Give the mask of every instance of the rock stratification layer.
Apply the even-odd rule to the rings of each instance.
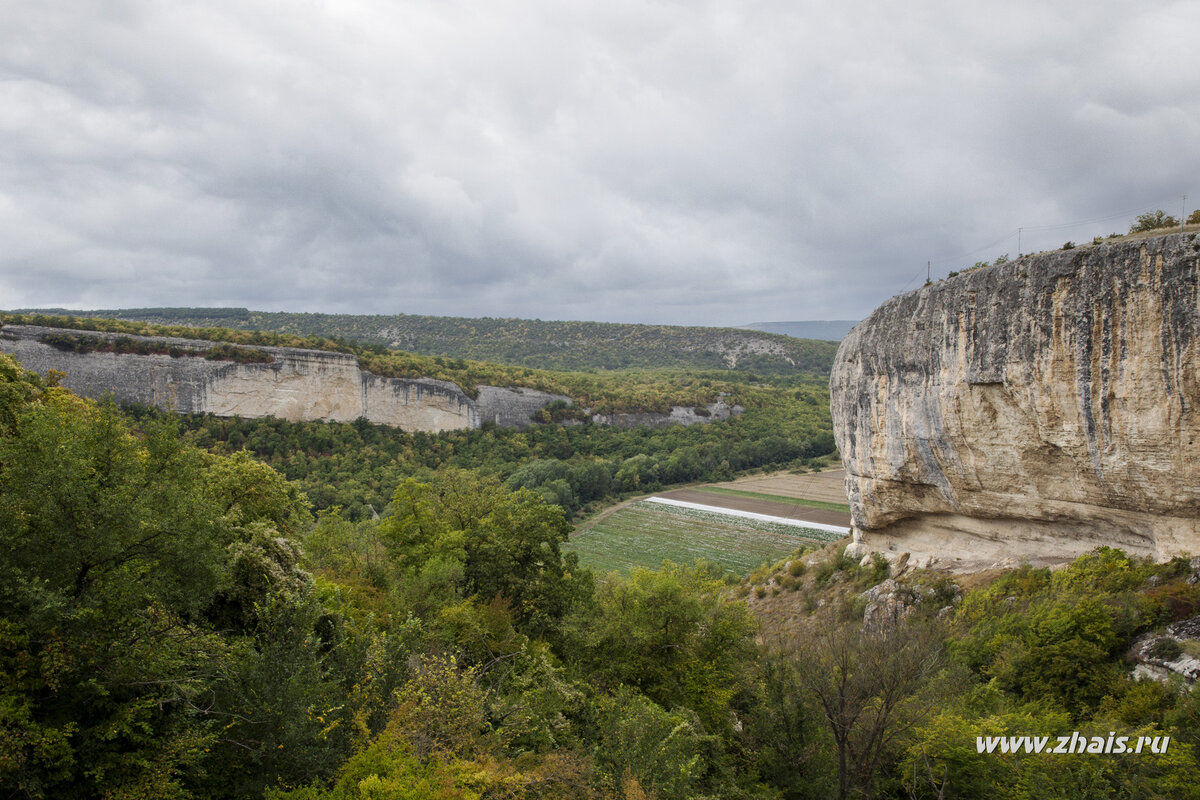
[[[1103,544],[1160,557],[1200,550],[1200,239],[1194,234],[1178,234],[1042,254],[961,275],[889,300],[855,328],[841,344],[831,377],[831,403],[836,438],[847,473],[846,483],[856,537],[869,549],[911,553],[965,569],[1008,561],[1054,562]]]

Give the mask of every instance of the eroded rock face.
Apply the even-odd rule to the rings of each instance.
[[[139,403],[184,413],[208,413],[249,418],[272,416],[293,421],[319,420],[349,422],[361,417],[376,423],[429,432],[478,427],[482,422],[478,405],[454,383],[424,378],[408,379],[381,377],[360,369],[354,355],[292,348],[254,347],[271,355],[271,363],[237,363],[186,356],[64,352],[40,341],[52,329],[9,325],[0,334],[0,350],[16,356],[25,366],[44,375],[51,369],[65,373],[63,385],[80,395],[95,398],[111,395],[120,402]],[[217,345],[211,342],[161,337],[123,336],[192,351],[205,351]],[[528,405],[549,403],[560,396],[534,392],[526,398]],[[521,424],[519,415],[508,415],[505,424]],[[87,332],[92,337],[115,338],[105,333]]]
[[[1200,238],[1191,233],[1043,254],[968,273],[890,300],[850,332],[840,347],[830,382],[835,434],[847,473],[846,485],[855,528],[869,547],[932,555],[948,565],[971,569],[1007,560],[1051,563],[1106,543],[1159,558],[1200,549]]]
[[[535,413],[556,400],[571,404],[569,397],[528,388],[480,386],[474,399],[453,382],[424,378],[389,378],[361,370],[354,355],[324,351],[254,345],[248,348],[270,354],[270,363],[239,363],[207,360],[198,356],[219,343],[197,340],[58,330],[38,326],[9,325],[0,330],[0,352],[12,354],[27,367],[45,376],[51,369],[64,373],[63,386],[83,396],[97,399],[111,394],[118,402],[143,404],[183,413],[202,413],[249,418],[271,416],[292,421],[321,420],[347,422],[363,417],[375,423],[428,432],[473,428],[489,422],[506,427],[526,427]],[[669,413],[594,414],[592,421],[624,427],[702,424],[740,414],[743,409],[720,400],[702,409],[676,407]],[[92,338],[129,339],[194,353],[189,356],[94,352],[79,353],[57,349],[41,339],[57,333],[82,334]]]
[[[641,412],[620,412],[605,414],[595,414],[591,416],[594,422],[628,428],[643,426],[655,428],[676,424],[687,426],[715,421],[723,421],[743,413],[744,409],[739,405],[730,406],[722,400],[704,407],[692,408],[674,405],[669,413]]]

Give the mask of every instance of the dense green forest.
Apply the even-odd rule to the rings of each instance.
[[[766,566],[741,583],[700,564],[595,576],[560,549],[570,530],[563,508],[534,491],[443,459],[418,476],[397,477],[382,517],[354,521],[332,509],[316,515],[301,488],[243,452],[213,453],[185,441],[173,419],[147,413],[133,420],[114,407],[80,400],[0,356],[0,794],[44,798],[757,798],[1197,798],[1200,696],[1184,682],[1132,681],[1125,658],[1137,636],[1159,631],[1148,651],[1170,661],[1195,644],[1160,634],[1164,626],[1200,611],[1200,586],[1187,559],[1156,565],[1104,548],[1056,572],[1026,568],[955,581],[920,571],[888,584],[886,561],[857,564],[834,545]],[[1170,736],[1165,753],[1045,755],[977,752],[976,736],[1070,735],[1074,730],[1100,741]]]
[[[367,315],[263,312],[237,308],[144,308],[94,311],[34,310],[30,313],[114,319],[161,325],[271,332],[300,337],[318,337],[402,350],[426,356],[440,356],[566,371],[652,369],[723,370],[728,368],[773,374],[828,373],[837,342],[795,339],[787,336],[743,329],[491,318],[469,318],[410,315]]]
[[[755,402],[738,418],[701,425],[627,429],[592,423],[569,425],[542,422],[521,430],[487,424],[478,429],[431,433],[405,431],[367,422],[289,422],[273,418],[255,419],[223,418],[210,415],[184,415],[178,422],[192,444],[221,454],[245,450],[299,484],[318,510],[339,506],[354,520],[383,511],[395,486],[406,477],[426,478],[444,467],[468,469],[506,482],[507,486],[530,488],[570,512],[628,493],[656,491],[669,484],[730,479],[737,473],[760,468],[804,468],[835,450],[824,390],[811,385],[783,391],[756,391]],[[163,416],[153,409],[137,408],[128,410],[136,419]]]

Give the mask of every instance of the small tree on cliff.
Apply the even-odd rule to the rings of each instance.
[[[1144,232],[1164,228],[1178,227],[1180,223],[1177,219],[1160,209],[1139,215],[1131,225],[1129,233]]]

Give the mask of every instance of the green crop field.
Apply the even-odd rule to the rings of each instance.
[[[720,565],[730,572],[742,576],[763,563],[779,560],[804,544],[822,544],[840,538],[838,534],[729,515],[639,501],[572,535],[564,550],[578,554],[582,564],[598,571],[616,570],[626,572],[637,567],[656,569],[665,561],[688,564],[702,558]]]

